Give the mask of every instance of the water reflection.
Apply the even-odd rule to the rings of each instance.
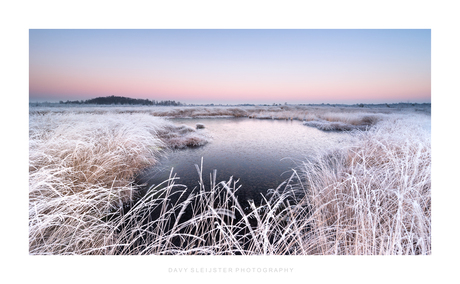
[[[194,128],[197,123],[203,124],[205,128],[196,131],[207,131],[213,138],[211,142],[204,146],[198,148],[172,151],[156,166],[141,175],[140,182],[147,182],[149,186],[158,184],[168,178],[172,167],[179,178],[178,183],[183,184],[192,189],[198,186],[199,177],[195,165],[200,165],[203,156],[203,179],[206,186],[210,185],[210,173],[217,169],[217,182],[226,181],[233,175],[234,180],[239,179],[239,183],[242,187],[238,192],[240,200],[260,200],[260,193],[265,194],[268,189],[275,188],[292,174],[291,169],[296,167],[301,160],[321,150],[344,144],[349,139],[349,134],[336,132],[324,132],[317,129],[302,125],[301,121],[265,120],[242,118],[215,118],[211,119],[173,119],[173,123],[189,125]]]

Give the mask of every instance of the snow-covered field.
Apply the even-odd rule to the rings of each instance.
[[[36,106],[31,104],[29,108],[29,253],[35,254],[431,254],[431,110],[429,105],[349,106],[257,106],[220,107],[54,106]],[[294,173],[291,179],[278,187],[263,206],[253,206],[251,213],[244,212],[233,195],[239,186],[232,181],[216,182],[208,186],[197,181],[197,185],[206,189],[178,204],[170,204],[174,180],[165,181],[166,187],[153,189],[127,212],[122,206],[131,200],[135,191],[134,177],[144,168],[155,164],[168,148],[178,148],[203,145],[211,141],[206,129],[197,129],[173,124],[167,118],[189,118],[206,117],[246,117],[254,119],[293,119],[323,130],[350,131],[359,138],[354,145],[342,150],[331,149],[304,162],[304,168]],[[187,207],[192,207],[196,214],[185,223],[175,222]],[[151,220],[149,213],[155,208],[161,209],[162,218]],[[140,239],[144,245],[137,247]]]

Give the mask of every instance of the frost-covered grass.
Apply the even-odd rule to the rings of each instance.
[[[111,210],[117,209],[132,199],[136,187],[133,183],[135,176],[144,167],[154,165],[162,153],[169,147],[181,148],[190,145],[204,144],[208,138],[185,126],[177,126],[165,120],[145,114],[114,114],[48,113],[43,115],[33,114],[29,116],[29,237],[30,253],[81,253],[91,249],[95,253],[106,253],[98,249],[114,242],[113,227],[102,220]]]
[[[310,222],[311,230],[305,234],[304,248],[315,254],[431,254],[431,143],[430,132],[425,128],[429,123],[429,117],[415,116],[408,118],[389,120],[380,123],[368,132],[359,133],[359,142],[349,149],[325,155],[311,161],[304,161],[302,169],[304,183],[308,189],[304,203],[311,208]]]
[[[321,121],[338,122],[351,125],[362,125],[360,119],[371,120],[368,131],[355,130],[356,142],[346,149],[331,149],[305,161],[293,172],[292,177],[269,194],[260,205],[238,199],[239,183],[231,179],[221,182],[215,180],[215,174],[211,174],[209,182],[205,182],[207,175],[197,166],[197,190],[185,189],[172,177],[131,204],[136,191],[134,177],[143,167],[154,164],[165,149],[200,145],[208,140],[201,131],[185,126],[178,126],[144,111],[123,112],[108,108],[103,111],[79,109],[60,111],[31,109],[29,123],[29,252],[33,254],[290,254],[431,254],[431,119],[429,115],[414,111],[397,111],[397,115],[368,109],[338,112],[323,109],[309,112],[310,118],[321,117]],[[269,113],[270,108],[258,112],[261,116]],[[272,111],[280,114],[284,111]]]
[[[397,113],[403,114],[412,113],[416,113],[431,114],[431,105],[425,104],[416,105],[408,104],[395,104],[386,106],[380,105],[369,105],[366,107],[335,105],[319,105],[307,106],[303,105],[267,106],[185,106],[178,107],[140,106],[101,106],[97,105],[81,106],[70,106],[57,104],[53,107],[31,107],[29,113],[42,114],[51,112],[54,113],[89,113],[93,114],[116,113],[140,113],[149,114],[157,117],[176,118],[232,117],[246,117],[260,119],[297,120],[303,121],[305,125],[315,127],[324,130],[348,131],[356,129],[364,130],[390,115]]]

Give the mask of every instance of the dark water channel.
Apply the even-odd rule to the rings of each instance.
[[[139,183],[147,183],[147,187],[156,185],[168,179],[172,168],[176,176],[181,178],[175,182],[185,185],[191,189],[199,186],[199,176],[196,169],[195,164],[200,165],[203,157],[203,180],[206,188],[210,188],[210,174],[215,168],[217,172],[216,182],[227,181],[232,175],[234,180],[240,179],[238,184],[242,186],[238,193],[238,200],[243,201],[251,199],[257,202],[261,199],[261,193],[265,195],[268,189],[273,189],[292,175],[291,169],[297,167],[303,159],[322,150],[346,143],[348,137],[347,133],[321,131],[315,128],[305,126],[299,121],[239,118],[210,118],[208,119],[172,119],[173,123],[189,125],[194,128],[197,123],[204,124],[205,128],[196,131],[204,131],[213,138],[207,145],[199,147],[175,150],[169,153],[154,167],[144,172],[139,178]]]

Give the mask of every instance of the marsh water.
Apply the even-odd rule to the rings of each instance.
[[[186,185],[190,190],[199,186],[199,176],[195,164],[201,167],[201,162],[203,158],[203,181],[207,189],[211,183],[210,174],[217,169],[216,182],[228,181],[231,176],[235,180],[240,180],[237,184],[242,186],[238,192],[238,199],[243,200],[251,199],[256,201],[261,199],[261,194],[266,194],[268,189],[273,189],[292,175],[292,169],[301,165],[301,161],[325,149],[346,144],[349,137],[348,133],[334,132],[326,132],[304,125],[299,121],[262,119],[236,118],[210,118],[206,119],[172,119],[173,123],[187,125],[194,128],[198,122],[206,127],[196,131],[203,131],[212,138],[210,142],[200,147],[175,150],[164,156],[156,166],[144,172],[139,178],[139,183],[146,183],[148,187],[156,185],[167,179],[172,171],[179,179],[175,183]]]

